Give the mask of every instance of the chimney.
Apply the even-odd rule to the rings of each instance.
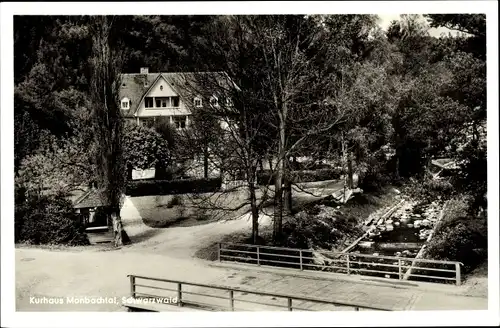
[[[140,73],[143,74],[148,74],[149,72],[148,67],[141,67],[140,69]]]

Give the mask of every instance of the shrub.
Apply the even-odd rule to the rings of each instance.
[[[183,201],[181,197],[175,194],[169,202],[168,201],[167,208],[173,208],[175,206],[179,206],[183,204]]]
[[[487,227],[486,220],[472,217],[461,217],[452,221],[444,223],[439,229],[435,236],[427,246],[427,256],[436,259],[458,261],[464,263],[464,273],[470,272],[485,258],[487,245]]]
[[[318,247],[328,249],[339,245],[345,239],[361,233],[360,229],[357,226],[357,222],[355,218],[345,215],[341,212],[333,208],[323,205],[319,205],[299,213],[292,219],[283,225],[283,231],[286,237],[285,242],[285,247],[300,248],[313,248]]]
[[[194,179],[172,180],[155,180],[131,181],[127,183],[126,194],[130,196],[168,195],[174,194],[197,193],[212,192],[220,190],[221,186],[221,178],[209,178],[207,179]]]
[[[24,202],[16,204],[15,219],[15,234],[16,242],[23,242],[33,244],[51,244],[82,245],[89,244],[84,228],[77,214],[75,213],[71,203],[62,196],[31,196]]]
[[[341,175],[339,169],[323,169],[319,170],[312,170],[292,171],[291,173],[293,183],[309,182],[322,181],[335,179],[339,179]],[[268,170],[264,171],[257,172],[257,183],[260,185],[274,184],[275,174],[273,174]]]
[[[424,202],[431,202],[437,199],[441,199],[443,200],[448,199],[452,196],[454,191],[453,186],[450,181],[446,180],[435,180],[429,177],[425,177],[420,180],[416,180],[412,179],[403,189],[403,193],[415,198]]]

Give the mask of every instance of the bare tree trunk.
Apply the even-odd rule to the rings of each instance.
[[[203,151],[204,169],[204,178],[207,179],[208,177],[209,162],[208,159],[209,155],[208,151],[208,147],[204,147]]]
[[[290,171],[290,166],[288,160],[288,158],[285,159],[284,172],[285,170],[284,179],[284,209],[285,215],[291,215],[292,213],[292,192]]]
[[[259,223],[258,221],[259,217],[257,203],[257,199],[255,189],[255,176],[252,171],[253,171],[250,166],[247,172],[248,172],[249,195],[251,208],[252,222],[252,240],[253,244],[258,244],[259,228]]]
[[[352,155],[350,151],[349,150],[347,158],[348,174],[348,186],[351,190],[352,189],[354,188],[353,177],[353,170]]]
[[[282,232],[283,206],[283,185],[284,167],[285,145],[285,124],[283,115],[278,115],[280,116],[279,125],[279,131],[280,136],[278,150],[278,161],[275,168],[275,190],[274,213],[273,236],[273,243],[276,244],[281,240]]]
[[[123,228],[123,224],[121,218],[119,209],[115,210],[117,209],[111,211],[110,216],[111,218],[114,236],[114,241],[115,247],[121,246],[130,243],[130,239],[129,237]]]

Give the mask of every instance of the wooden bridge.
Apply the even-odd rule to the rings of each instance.
[[[210,284],[206,284],[134,275],[129,275],[130,281],[130,298],[122,304],[131,312],[140,311],[156,312],[185,310],[195,311],[299,311],[391,311],[388,309],[345,302],[338,302],[323,298],[312,297],[275,293]]]

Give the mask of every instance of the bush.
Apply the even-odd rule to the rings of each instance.
[[[328,180],[339,179],[341,175],[339,169],[322,169],[320,170],[313,170],[293,171],[291,172],[292,178],[292,182],[296,183],[307,182],[323,181]],[[274,184],[275,174],[273,174],[268,170],[264,171],[257,172],[257,184],[261,185]]]
[[[75,212],[71,203],[62,196],[33,196],[21,203],[16,203],[15,216],[15,241],[33,244],[53,244],[76,245],[82,245],[89,244],[84,227],[78,216]]]
[[[470,272],[479,264],[483,261],[486,256],[487,242],[487,227],[486,220],[472,217],[461,217],[452,221],[446,222],[439,228],[436,235],[427,246],[427,256],[434,259],[457,261],[464,263],[464,273]]]
[[[353,236],[357,236],[362,232],[357,225],[357,220],[353,217],[344,215],[343,213],[333,208],[323,205],[319,205],[299,213],[292,219],[283,225],[283,231],[286,238],[284,247],[301,248],[314,248],[318,247],[328,249],[338,246],[345,240]]]
[[[126,190],[126,195],[133,196],[166,195],[176,194],[195,193],[214,192],[220,190],[221,186],[221,178],[209,178],[207,179],[196,179],[174,180],[158,180],[132,181],[128,182]]]
[[[173,208],[174,206],[178,206],[183,205],[183,201],[181,197],[175,194],[169,202],[168,201],[167,208]]]
[[[434,180],[428,177],[424,177],[418,181],[413,179],[407,184],[405,186],[402,191],[405,194],[409,196],[428,203],[438,199],[446,200],[453,196],[454,190],[453,186],[450,181],[446,180]]]

